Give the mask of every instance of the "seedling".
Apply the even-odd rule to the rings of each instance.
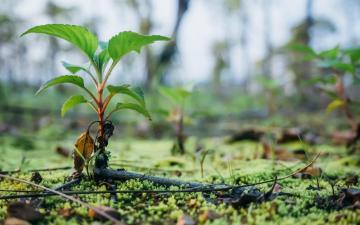
[[[293,46],[296,50],[304,52],[306,59],[316,61],[319,67],[326,71],[324,75],[316,76],[309,81],[310,83],[315,84],[332,98],[332,100],[328,105],[326,111],[329,113],[338,108],[342,109],[349,125],[354,133],[357,131],[359,125],[354,115],[352,108],[360,103],[350,98],[346,92],[346,88],[344,84],[344,76],[349,75],[354,85],[360,85],[360,77],[357,71],[360,65],[360,48],[352,49],[341,49],[337,47],[324,51],[318,52],[307,46]]]
[[[168,120],[173,124],[175,132],[176,139],[172,148],[171,151],[172,154],[185,154],[185,137],[184,130],[185,104],[186,100],[192,93],[181,88],[175,87],[174,88],[164,87],[164,86],[159,88],[160,93],[166,97],[172,102],[172,106],[168,112],[169,116],[168,115]]]
[[[169,38],[157,35],[146,36],[130,31],[121,32],[114,36],[107,42],[100,42],[96,36],[84,27],[74,25],[58,24],[47,24],[38,26],[31,28],[20,36],[32,33],[44,34],[56,37],[67,41],[81,50],[88,59],[88,63],[84,66],[75,65],[67,63],[63,63],[64,66],[71,74],[56,77],[42,85],[36,94],[38,94],[52,86],[65,83],[75,85],[84,91],[88,96],[79,95],[75,95],[66,100],[61,109],[62,117],[70,108],[83,103],[87,104],[97,115],[98,120],[91,123],[86,131],[80,135],[75,146],[76,150],[75,155],[75,168],[78,173],[81,173],[84,166],[89,163],[85,161],[91,160],[91,155],[95,155],[95,167],[100,168],[106,168],[108,165],[109,154],[105,149],[108,144],[108,140],[112,136],[114,128],[110,118],[114,113],[124,109],[129,109],[137,112],[149,119],[151,119],[150,115],[146,108],[143,91],[139,88],[130,86],[126,84],[122,85],[109,85],[107,82],[114,69],[125,55],[133,51],[140,52],[141,48],[157,41],[167,41]],[[134,102],[118,102],[115,107],[109,110],[109,105],[114,96],[119,94],[126,95],[131,98]],[[95,140],[90,136],[89,129],[93,123],[98,123],[98,128]],[[86,85],[82,76],[87,76],[91,79],[96,91],[93,91]],[[79,159],[86,162],[79,163]],[[105,89],[108,93],[105,97]]]

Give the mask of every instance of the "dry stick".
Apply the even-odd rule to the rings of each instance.
[[[276,180],[277,180],[277,181],[286,179],[295,175],[296,174],[304,171],[315,163],[315,162],[319,157],[321,154],[322,153],[318,153],[305,167],[301,168],[290,174],[283,177],[281,177],[273,179],[260,182],[256,183],[257,185],[266,183],[273,182]],[[234,186],[237,187],[243,187],[243,185],[237,185],[239,186]]]
[[[115,171],[108,169],[95,169],[94,171],[95,175],[101,178],[110,178],[116,180],[123,180],[134,179],[147,180],[160,185],[169,186],[186,186],[195,189],[200,189],[208,187],[213,187],[217,185],[211,184],[206,184],[195,182],[185,182],[173,179],[151,176],[144,174],[135,173],[126,171]],[[275,179],[267,180],[255,183],[243,185],[238,185],[232,186],[222,185],[216,189],[212,188],[211,190],[217,191],[228,190],[235,188],[245,187],[274,182]],[[313,160],[304,167],[299,169],[292,173],[283,177],[276,178],[279,180],[283,180],[288,178],[296,174],[305,170],[309,167],[313,165],[316,160],[317,160],[321,153],[320,153],[315,156]]]
[[[72,201],[77,203],[87,208],[91,209],[100,215],[109,220],[113,222],[118,225],[119,225],[123,224],[115,218],[99,209],[91,205],[73,197],[65,194],[61,192],[51,189],[41,185],[36,184],[32,182],[17,178],[12,177],[7,175],[0,174],[0,177],[7,179],[8,179],[22,183],[26,183],[26,184],[34,186],[45,190],[55,194]]]
[[[13,173],[30,172],[44,172],[48,171],[65,170],[71,169],[73,168],[69,166],[65,166],[63,167],[47,168],[41,169],[37,169],[27,170],[23,171],[18,169],[17,170],[9,171],[0,171],[0,174],[9,174]]]
[[[147,170],[159,172],[167,172],[172,173],[170,172],[175,172],[179,171],[183,173],[193,173],[196,171],[194,170],[189,170],[177,169],[179,170],[173,169],[167,169],[155,168],[142,166],[130,164],[124,163],[109,163],[109,165],[116,166],[124,167],[128,167],[137,169],[142,170]]]

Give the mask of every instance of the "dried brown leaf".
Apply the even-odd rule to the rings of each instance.
[[[4,225],[31,225],[30,223],[24,220],[19,219],[15,218],[14,218],[10,217],[12,218],[8,218],[4,221]]]
[[[194,225],[196,224],[194,220],[188,215],[186,214],[182,214],[184,215],[179,216],[177,221],[177,225]]]
[[[120,213],[116,210],[110,207],[104,206],[98,206],[97,209],[104,212],[105,213],[117,219],[121,219],[121,217]],[[88,215],[89,217],[101,220],[106,220],[106,218],[105,218],[101,215],[92,209],[89,209],[88,211]]]
[[[83,132],[77,139],[75,145],[74,162],[74,166],[75,170],[79,173],[81,173],[83,169],[85,164],[85,160],[89,159],[94,149],[94,141],[90,135],[88,131],[87,132]]]

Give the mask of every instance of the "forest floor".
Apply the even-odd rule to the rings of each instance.
[[[359,156],[349,155],[344,146],[336,146],[321,144],[310,146],[300,141],[275,147],[282,148],[281,156],[274,153],[272,159],[263,158],[263,146],[257,142],[245,141],[227,144],[224,138],[206,138],[199,141],[189,137],[186,147],[189,154],[182,156],[170,156],[171,140],[139,140],[135,139],[111,140],[108,148],[111,152],[111,169],[125,168],[126,170],[188,181],[224,184],[249,184],[287,175],[304,166],[318,153],[322,154],[305,174],[305,172],[277,182],[273,191],[273,198],[262,201],[245,201],[223,192],[206,195],[199,193],[142,193],[96,194],[74,195],[79,199],[92,205],[111,207],[124,224],[284,224],[360,224],[359,191],[360,185],[352,179],[360,175]],[[16,139],[2,136],[0,140],[0,159],[1,171],[21,169],[21,172],[11,173],[10,176],[30,180],[32,173],[28,170],[72,166],[72,159],[56,153],[55,149],[60,146],[71,149],[75,138],[71,138],[66,141],[35,141],[34,150],[22,150]],[[104,224],[98,217],[82,206],[58,196],[46,196],[38,208],[43,218],[34,224]],[[42,178],[41,185],[52,188],[63,184],[66,177],[71,174],[71,169],[66,170],[46,171],[39,172]],[[155,185],[147,181],[130,180],[116,183],[116,190],[161,190],[168,189],[175,190],[179,187],[168,188]],[[1,196],[24,194],[5,191],[8,190],[39,190],[31,186],[6,179],[0,180]],[[70,189],[84,191],[106,190],[106,184],[85,178],[80,183]],[[275,182],[271,182],[250,187],[243,191],[251,194],[255,192],[265,193],[271,189]],[[4,221],[7,216],[7,209],[10,203],[18,200],[0,200],[0,221]],[[195,153],[195,149],[210,150],[204,160],[203,177],[200,169],[201,153]],[[344,201],[344,190],[354,190],[355,200],[346,195]],[[303,150],[306,154],[301,157],[294,155],[293,150]],[[276,160],[279,156],[283,160]]]

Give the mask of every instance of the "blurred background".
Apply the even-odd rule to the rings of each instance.
[[[130,30],[146,34],[157,34],[172,37],[172,42],[155,44],[143,50],[140,55],[133,53],[124,58],[110,80],[115,85],[126,83],[142,87],[145,91],[146,101],[154,120],[150,123],[138,115],[125,112],[114,117],[116,128],[115,135],[123,137],[131,135],[140,138],[158,138],[171,136],[173,131],[169,111],[172,103],[158,92],[158,86],[182,87],[192,93],[186,101],[185,110],[187,115],[186,128],[187,135],[206,136],[226,135],[248,126],[304,127],[319,131],[347,128],[346,120],[337,120],[341,112],[325,113],[325,109],[331,98],[310,81],[320,74],[326,74],[326,70],[320,68],[311,61],[304,60],[303,55],[293,51],[288,47],[294,44],[308,45],[318,51],[336,47],[347,48],[359,47],[360,40],[360,1],[356,0],[152,0],[57,0],[1,0],[0,13],[0,134],[18,137],[29,142],[34,138],[61,140],[87,127],[88,122],[97,119],[84,105],[70,111],[63,120],[60,116],[60,107],[66,98],[78,91],[66,85],[54,88],[38,96],[33,95],[42,83],[58,75],[68,74],[62,66],[62,61],[81,64],[86,61],[78,51],[62,40],[40,35],[31,35],[20,38],[20,34],[32,26],[49,23],[62,23],[86,26],[104,41],[121,31]],[[352,99],[359,99],[360,91],[352,76],[343,77],[347,93]]]

